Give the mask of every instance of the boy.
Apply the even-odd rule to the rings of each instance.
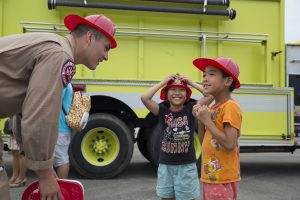
[[[161,127],[161,145],[159,157],[159,162],[157,186],[157,195],[164,200],[189,200],[194,199],[200,196],[200,188],[197,170],[193,135],[195,128],[195,119],[192,114],[192,108],[195,103],[188,102],[193,91],[186,85],[189,84],[202,93],[203,87],[183,76],[177,75],[171,75],[152,87],[141,96],[141,99],[145,106],[156,116],[158,116]],[[169,107],[163,104],[159,104],[152,99],[155,93],[162,87],[164,87],[161,91],[160,98],[165,101],[168,101],[170,105]],[[200,100],[200,103],[209,103],[212,99],[212,97],[205,97]]]
[[[241,110],[237,102],[232,99],[230,94],[235,89],[240,88],[240,83],[238,79],[239,73],[239,68],[237,64],[229,58],[224,57],[220,57],[215,59],[209,59],[201,58],[194,60],[193,64],[202,71],[204,72],[203,86],[204,92],[214,96],[215,103],[210,109],[204,105],[195,105],[193,109],[193,114],[198,120],[200,140],[202,147],[202,167],[201,180],[203,187],[203,200],[213,200],[217,199],[222,200],[236,200],[238,191],[238,183],[241,179],[240,174],[239,147],[238,141],[240,133],[242,118]]]
[[[71,140],[71,134],[72,130],[68,125],[66,121],[66,116],[69,111],[72,102],[73,96],[73,88],[71,83],[69,83],[63,91],[62,98],[62,111],[60,112],[60,116],[58,133],[58,137],[57,142],[55,146],[54,153],[54,166],[56,169],[58,178],[63,179],[67,179],[69,174],[69,159],[68,150]]]

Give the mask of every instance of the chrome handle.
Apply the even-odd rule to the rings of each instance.
[[[296,62],[300,62],[300,59],[293,59],[289,62],[293,63]]]

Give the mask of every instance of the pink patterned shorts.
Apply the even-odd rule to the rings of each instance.
[[[236,182],[221,184],[215,184],[203,183],[202,181],[203,193],[203,200],[236,200],[237,198],[239,184],[240,183]]]

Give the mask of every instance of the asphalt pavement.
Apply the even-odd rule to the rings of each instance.
[[[241,170],[242,180],[240,183],[238,200],[300,200],[300,149],[293,154],[289,153],[245,153],[241,154]],[[156,179],[156,172],[149,162],[143,157],[136,146],[131,163],[123,173],[113,179],[103,180],[97,180],[85,179],[71,169],[70,179],[80,180],[85,188],[85,200],[159,200],[155,193]],[[24,187],[21,188],[14,188],[10,190],[12,200],[20,200]],[[11,175],[11,167],[12,162],[10,153],[4,152],[4,159],[8,174]],[[27,175],[28,180],[27,184],[35,180],[36,178],[33,172],[29,171]]]

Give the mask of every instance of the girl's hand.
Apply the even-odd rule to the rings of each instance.
[[[166,78],[161,81],[162,86],[168,85],[166,84],[171,80],[172,80],[176,78],[176,75],[174,74],[172,74],[166,77]]]
[[[178,79],[185,82],[189,85],[191,85],[193,81],[191,79],[184,75],[179,75],[178,73],[177,77]]]

